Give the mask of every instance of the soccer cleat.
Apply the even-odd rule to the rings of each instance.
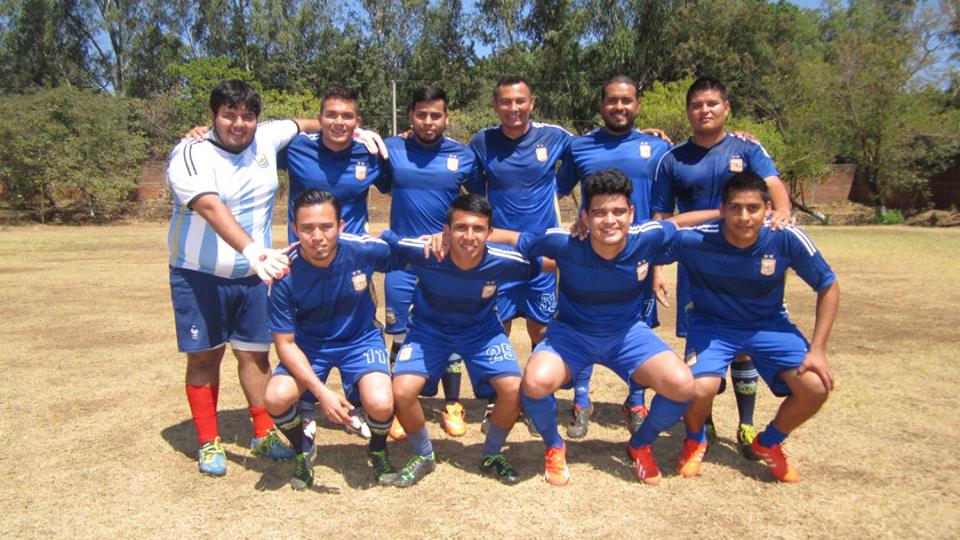
[[[425,476],[435,470],[435,455],[432,451],[430,456],[416,455],[409,459],[402,469],[399,472],[394,484],[398,487],[409,487],[415,484]]]
[[[565,453],[566,450],[565,445],[560,447],[551,447],[546,449],[545,458],[545,481],[554,486],[560,487],[565,486],[570,482],[571,476],[566,460]]]
[[[566,432],[567,437],[574,439],[580,439],[587,435],[589,423],[595,411],[592,403],[586,408],[581,408],[575,405],[572,411],[572,417],[567,427]]]
[[[692,439],[685,439],[677,466],[678,473],[685,478],[691,478],[699,475],[703,459],[708,445]]]
[[[295,456],[294,461],[294,471],[291,480],[291,487],[295,490],[303,490],[312,486],[314,479],[314,475],[310,456],[305,452]]]
[[[528,415],[522,415],[522,419],[527,428],[530,435],[534,437],[542,437],[534,424],[532,418]]]
[[[705,425],[707,440],[708,444],[712,444],[716,443],[718,437],[717,433],[716,428],[713,422],[712,416],[706,420]]]
[[[631,434],[635,433],[638,430],[645,420],[649,413],[648,409],[644,406],[637,406],[633,407],[629,406],[627,402],[624,402],[621,407],[623,413],[628,422],[628,428]]]
[[[371,431],[367,422],[363,409],[359,407],[355,407],[349,411],[349,423],[342,425],[347,432],[363,437],[361,438],[370,439],[371,437]]]
[[[661,474],[652,452],[652,445],[648,445],[642,446],[636,449],[628,445],[627,451],[629,458],[633,461],[638,479],[642,482],[648,485],[655,486],[659,484],[661,480]]]
[[[774,477],[781,482],[791,483],[795,483],[799,481],[799,476],[796,470],[788,463],[786,454],[784,452],[781,444],[777,444],[772,447],[766,447],[759,444],[759,439],[755,439],[752,444],[751,449],[753,453],[769,467]]]
[[[758,434],[752,424],[740,424],[737,433],[737,441],[740,452],[744,458],[755,461],[760,459],[752,450],[752,444]]]
[[[443,428],[447,434],[453,437],[463,436],[466,432],[465,411],[461,403],[455,402],[446,404],[445,409],[441,414]]]
[[[294,449],[281,439],[278,430],[274,429],[268,432],[265,436],[252,439],[250,445],[251,453],[257,457],[268,457],[274,460],[285,460],[293,458],[296,455]]]
[[[487,433],[490,420],[494,407],[494,403],[487,403],[485,410],[484,417],[481,423],[480,429],[483,434]]]
[[[399,476],[398,471],[393,465],[390,460],[386,450],[372,451],[368,453],[368,458],[370,463],[373,468],[374,478],[379,485],[384,486],[394,485]]]
[[[395,440],[401,440],[406,439],[407,435],[404,430],[398,419],[395,416],[389,432],[389,437]]]
[[[212,476],[224,476],[226,473],[226,456],[219,437],[217,437],[214,441],[206,443],[198,450],[198,461],[199,471],[204,474]]]
[[[482,456],[479,468],[483,474],[496,478],[502,483],[509,485],[513,485],[519,482],[520,479],[518,474],[508,462],[503,454],[498,454],[487,456]]]

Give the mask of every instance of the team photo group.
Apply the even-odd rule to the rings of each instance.
[[[623,452],[641,483],[655,487],[663,476],[652,450],[660,434],[682,421],[686,437],[672,466],[680,478],[698,477],[716,435],[711,416],[714,397],[726,390],[728,370],[739,416],[736,440],[742,458],[764,462],[775,480],[792,484],[801,478],[783,449],[790,434],[819,411],[835,385],[826,350],[840,300],[836,276],[809,237],[792,223],[790,197],[773,160],[753,136],[725,130],[730,103],[722,81],[700,77],[686,91],[686,114],[693,136],[675,145],[659,130],[634,127],[640,106],[638,83],[621,74],[597,86],[597,106],[603,125],[581,136],[534,120],[536,89],[520,76],[498,80],[490,102],[499,122],[462,143],[444,135],[449,118],[444,89],[422,86],[409,97],[409,131],[384,140],[360,127],[362,108],[356,92],[339,86],[326,89],[317,117],[260,122],[261,97],[244,81],[224,80],[210,94],[210,128],[196,127],[172,152],[166,174],[174,205],[168,236],[170,286],[179,352],[186,354],[186,394],[197,437],[200,473],[225,476],[228,466],[216,418],[222,359],[229,343],[254,429],[249,452],[256,457],[291,461],[293,489],[307,489],[314,484],[313,462],[325,443],[315,428],[318,414],[368,439],[367,456],[376,484],[408,488],[434,471],[438,460],[429,436],[420,396],[444,395],[440,421],[447,435],[458,438],[468,430],[459,390],[464,369],[476,398],[487,401],[477,472],[507,485],[522,479],[503,449],[516,422],[544,441],[544,480],[555,487],[571,483],[564,440],[586,438],[594,409],[589,388],[595,364],[607,367],[625,382],[622,408],[629,437]],[[788,268],[816,292],[815,323],[807,339],[789,319],[783,299]],[[271,231],[281,168],[290,177],[286,248],[275,250]],[[658,304],[677,306],[676,333],[685,339],[685,350],[676,352],[656,333]],[[389,227],[382,231],[369,230],[367,201],[371,186],[390,197]],[[768,424],[753,427],[760,378],[780,404]],[[531,343],[531,357],[518,358],[509,339],[514,320],[522,319]],[[577,223],[560,227],[558,198],[570,196],[579,208]],[[390,460],[389,439],[407,442],[412,457],[402,466]],[[573,408],[559,412],[556,391],[573,388]],[[664,267],[677,262],[677,284],[667,283]],[[338,370],[343,390],[325,385],[333,368]],[[280,360],[273,369],[268,355],[272,344]],[[384,273],[382,292],[374,286],[374,273]]]

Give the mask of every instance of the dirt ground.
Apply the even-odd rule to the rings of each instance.
[[[960,341],[960,271],[960,230],[898,227],[812,228],[808,230],[838,273],[842,289],[841,313],[832,338],[830,357],[840,384],[820,415],[793,435],[787,446],[803,480],[795,486],[773,483],[762,465],[741,459],[734,449],[735,407],[730,391],[718,397],[715,415],[721,439],[709,452],[700,478],[683,480],[673,472],[683,433],[677,426],[660,438],[655,453],[666,476],[658,488],[642,486],[621,459],[628,431],[618,409],[626,387],[607,370],[597,370],[594,396],[600,411],[585,440],[568,442],[573,484],[560,490],[541,481],[543,446],[520,426],[512,431],[506,452],[524,479],[518,486],[506,487],[477,474],[482,403],[467,399],[469,433],[461,439],[446,438],[436,421],[429,425],[441,463],[435,472],[410,490],[375,487],[365,461],[363,440],[325,423],[320,430],[316,488],[294,493],[287,485],[292,465],[251,458],[248,448],[251,429],[231,358],[226,359],[220,396],[221,428],[230,464],[226,478],[203,478],[196,470],[196,442],[183,389],[184,359],[176,352],[166,266],[165,223],[149,223],[110,227],[32,227],[0,229],[0,301],[5,317],[0,339],[3,456],[0,460],[0,535],[4,537],[172,537],[190,535],[231,538],[276,536],[329,538],[418,537],[515,538],[571,537],[864,538],[898,537],[953,538],[960,534],[960,460],[951,447],[960,433],[957,346]],[[814,296],[800,279],[788,281],[788,304],[796,323],[808,333],[812,326]],[[764,390],[758,401],[757,424],[769,421],[778,402]],[[683,344],[673,336],[673,310],[662,310],[662,334],[678,350]],[[512,337],[521,358],[528,355],[529,344],[517,327]],[[409,456],[405,443],[390,443],[395,463]],[[566,420],[570,394],[561,392],[561,421]],[[427,413],[436,418],[437,401],[426,400]]]

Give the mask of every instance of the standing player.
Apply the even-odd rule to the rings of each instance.
[[[679,420],[693,395],[694,385],[690,371],[673,351],[647,325],[640,315],[645,279],[656,253],[669,241],[677,229],[673,221],[650,221],[633,226],[634,210],[631,203],[632,184],[619,170],[611,169],[590,175],[585,181],[583,219],[590,227],[589,238],[582,240],[558,227],[543,234],[523,233],[518,236],[505,233],[496,237],[516,244],[525,257],[545,256],[555,260],[559,274],[559,309],[543,340],[536,348],[525,369],[521,390],[524,410],[542,435],[546,446],[545,478],[551,485],[562,486],[569,483],[570,475],[566,462],[566,448],[557,428],[555,391],[577,379],[581,371],[597,363],[607,366],[625,381],[630,380],[656,391],[648,417],[631,437],[627,450],[640,481],[650,485],[658,485],[661,476],[652,452],[652,445],[661,432]]]
[[[541,272],[536,260],[528,261],[514,251],[486,245],[486,240],[491,231],[492,208],[487,200],[477,194],[465,194],[456,198],[449,207],[444,231],[449,243],[449,256],[440,261],[423,259],[425,241],[398,238],[392,231],[385,231],[383,235],[401,261],[407,264],[419,280],[416,286],[410,333],[398,356],[393,385],[397,416],[407,433],[414,456],[404,467],[396,484],[403,487],[412,485],[435,468],[435,458],[424,422],[424,415],[418,397],[426,387],[428,394],[435,391],[440,374],[445,371],[448,357],[456,350],[464,358],[476,397],[496,399],[489,422],[480,462],[481,471],[507,484],[518,483],[519,477],[500,451],[520,412],[520,367],[494,308],[497,287],[506,282],[531,279]]]
[[[228,341],[239,363],[239,377],[254,425],[254,436],[250,445],[253,455],[288,460],[294,453],[278,438],[272,421],[264,408],[263,393],[269,377],[268,353],[271,341],[266,323],[267,284],[287,272],[287,256],[270,248],[272,214],[278,182],[276,172],[277,152],[300,131],[295,121],[278,121],[256,125],[262,104],[258,92],[242,81],[226,80],[216,86],[209,97],[214,135],[205,141],[183,140],[172,152],[167,174],[174,205],[168,237],[171,292],[179,350],[187,354],[186,392],[198,438],[200,473],[217,476],[226,474],[226,456],[219,437],[217,414],[220,365]]]
[[[638,84],[626,75],[617,75],[606,82],[601,89],[598,103],[604,126],[574,139],[558,173],[558,188],[561,196],[570,194],[578,182],[594,173],[616,167],[632,181],[631,203],[634,208],[634,223],[639,224],[652,218],[650,195],[657,164],[662,156],[670,149],[670,144],[658,137],[633,128],[639,109]],[[572,418],[566,432],[569,438],[576,439],[586,436],[593,409],[589,395],[590,378],[593,370],[588,368],[580,372],[580,378],[574,381],[575,398]],[[644,404],[644,392],[631,381],[629,395],[622,408],[629,422],[631,434],[637,430],[648,412]],[[642,318],[651,329],[659,326],[655,298],[651,284],[653,275],[651,271],[645,280],[641,303]]]
[[[652,205],[655,217],[661,219],[672,215],[675,205],[681,213],[698,210],[716,210],[720,205],[721,192],[728,179],[739,172],[750,171],[763,178],[769,187],[773,205],[771,217],[774,227],[789,224],[791,207],[789,195],[772,160],[760,144],[726,133],[724,124],[730,109],[725,87],[719,80],[699,77],[689,88],[686,95],[686,112],[693,134],[689,140],[676,146],[663,156],[658,166],[652,192]],[[756,434],[753,423],[758,377],[756,369],[749,357],[742,356],[732,366],[732,377],[739,413],[738,444],[744,457],[755,458],[749,449]],[[677,287],[677,318],[676,331],[678,338],[686,335],[686,311],[690,309],[689,282],[685,267],[678,268]],[[657,269],[654,288],[661,300],[666,303],[666,288],[661,272]],[[715,437],[712,419],[707,422],[711,438]]]
[[[330,421],[347,425],[352,401],[362,403],[371,431],[368,453],[377,483],[388,486],[397,477],[387,455],[386,441],[393,415],[393,403],[387,354],[381,330],[374,324],[375,306],[368,287],[374,271],[388,271],[391,258],[389,245],[371,237],[345,234],[339,201],[327,191],[309,189],[300,193],[294,201],[294,221],[290,224],[300,243],[291,253],[290,275],[274,284],[271,294],[269,324],[281,362],[266,388],[265,397],[268,410],[297,453],[291,486],[295,489],[305,489],[314,482],[308,442],[302,430],[298,399],[307,390],[319,399],[321,410]],[[339,370],[347,400],[323,385],[333,367]]]
[[[464,188],[474,192],[480,188],[476,184],[477,173],[475,156],[467,146],[443,135],[448,119],[446,93],[440,88],[426,86],[414,91],[409,110],[409,120],[413,133],[408,137],[391,137],[385,141],[392,158],[385,163],[388,174],[382,190],[391,192],[390,229],[402,237],[415,237],[436,232],[444,227],[444,217],[450,204]],[[417,278],[410,269],[400,269],[387,274],[385,278],[386,313],[386,333],[393,335],[390,353],[391,366],[395,361],[397,353],[405,340]],[[459,402],[462,362],[455,354],[442,377],[446,404],[442,416],[444,430],[451,436],[461,436],[466,432],[465,411]]]
[[[742,172],[730,179],[722,190],[721,222],[680,231],[659,262],[678,261],[688,272],[693,308],[689,313],[686,355],[695,380],[695,398],[685,414],[687,435],[678,465],[680,476],[693,477],[699,473],[707,445],[704,425],[721,380],[735,355],[745,353],[750,355],[758,370],[775,395],[785,398],[772,422],[752,443],[752,451],[765,461],[777,480],[795,483],[800,478],[788,461],[781,447],[788,434],[814,415],[826,400],[833,386],[833,377],[827,361],[826,346],[839,305],[839,287],[834,274],[807,235],[793,226],[778,230],[764,226],[764,219],[770,207],[769,188],[755,173]],[[816,318],[812,341],[810,345],[789,319],[783,305],[785,277],[790,267],[817,292]]]

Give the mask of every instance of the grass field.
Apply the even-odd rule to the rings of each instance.
[[[797,485],[776,485],[760,464],[744,461],[734,450],[735,408],[731,391],[718,398],[715,416],[722,441],[710,449],[700,478],[681,479],[673,472],[683,433],[678,426],[661,438],[655,453],[667,477],[657,489],[638,484],[621,458],[628,431],[618,409],[626,388],[608,370],[598,370],[594,385],[600,412],[586,440],[568,443],[573,482],[567,489],[552,488],[541,481],[543,446],[520,426],[511,433],[507,453],[524,478],[519,485],[507,488],[477,474],[482,404],[467,399],[470,432],[461,439],[446,438],[435,421],[429,427],[442,462],[435,473],[410,490],[372,486],[362,440],[328,424],[321,425],[316,489],[293,493],[288,486],[291,464],[252,459],[246,447],[251,431],[231,357],[226,360],[220,397],[221,429],[229,459],[229,474],[223,479],[202,478],[196,471],[196,443],[183,388],[184,358],[176,352],[166,266],[165,223],[109,227],[25,227],[0,230],[0,304],[5,315],[0,340],[3,456],[0,460],[0,537],[169,537],[187,535],[228,538],[277,536],[330,538],[413,537],[738,537],[955,538],[960,534],[960,460],[952,446],[960,432],[957,349],[960,339],[960,230],[897,228],[814,228],[809,231],[839,275],[842,291],[841,313],[831,341],[830,357],[839,386],[818,417],[796,432],[787,446],[803,480]],[[814,295],[796,278],[788,280],[788,302],[795,321],[808,333],[812,327]],[[777,403],[768,391],[760,392],[757,426],[768,422]],[[673,337],[673,311],[662,311],[662,334],[678,351],[683,345]],[[517,327],[511,337],[525,359],[530,346]],[[409,455],[405,444],[390,443],[397,464]],[[561,393],[562,418],[565,422],[570,393]],[[440,404],[427,400],[428,414]]]

